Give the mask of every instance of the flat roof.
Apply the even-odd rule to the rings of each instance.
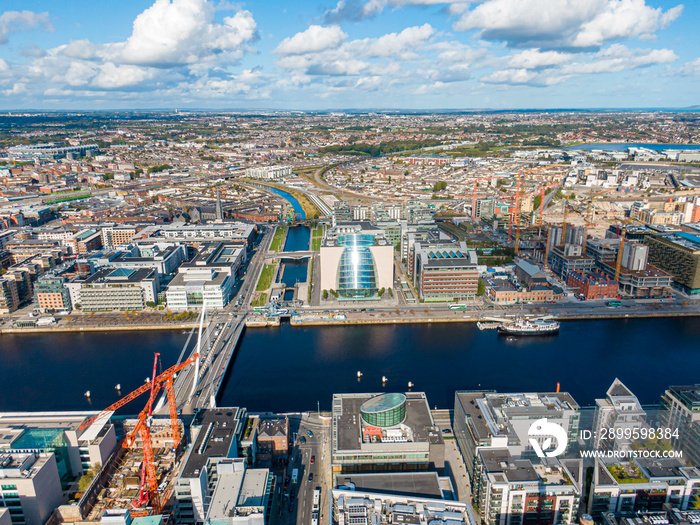
[[[199,477],[202,469],[206,464],[209,458],[223,458],[228,457],[233,443],[236,437],[236,432],[245,413],[244,409],[234,407],[230,408],[204,409],[199,411],[191,426],[201,426],[198,434],[187,457],[181,476],[183,478]]]
[[[380,392],[371,394],[334,394],[334,403],[340,399],[340,407],[333,410],[337,426],[337,450],[360,450],[362,446],[362,430],[361,405],[371,398],[378,396]],[[409,392],[404,394],[406,398],[406,417],[402,424],[410,428],[413,436],[413,443],[443,443],[442,433],[433,430],[434,424],[425,394],[421,392]],[[381,446],[381,444],[363,444],[367,446]],[[402,443],[388,443],[394,446]]]
[[[377,492],[384,494],[411,496],[442,499],[443,497],[437,472],[398,472],[396,473],[358,474],[337,475],[335,483],[336,488],[347,486],[359,491]]]

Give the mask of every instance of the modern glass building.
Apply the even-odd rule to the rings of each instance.
[[[374,258],[369,248],[375,244],[375,239],[373,235],[363,234],[340,235],[336,240],[336,244],[345,247],[338,268],[338,286],[337,290],[342,297],[367,297],[375,295],[377,290],[377,276]]]
[[[399,393],[388,393],[373,397],[363,403],[360,408],[362,420],[367,424],[383,428],[396,426],[403,422],[406,416],[406,395]]]
[[[378,300],[382,289],[387,290],[393,286],[394,268],[394,248],[387,240],[383,231],[366,222],[354,222],[350,223],[340,223],[327,231],[320,248],[321,288],[341,300]]]

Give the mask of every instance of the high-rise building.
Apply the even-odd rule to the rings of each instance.
[[[686,293],[691,295],[700,294],[700,237],[684,232],[675,232],[677,233],[648,235],[644,241],[649,248],[648,257],[649,263],[672,275],[676,286]]]
[[[467,250],[467,244],[463,241],[458,244],[451,242],[416,242],[413,247],[414,253],[413,259],[414,263],[413,274],[414,284],[421,300],[429,302],[461,300],[475,297],[477,293],[479,276],[476,252]]]

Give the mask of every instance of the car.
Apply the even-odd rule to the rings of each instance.
[[[290,513],[293,512],[294,508],[294,504],[293,502],[289,504],[288,509],[288,510]]]
[[[306,443],[306,438],[303,436],[300,437],[300,441],[302,444]]]
[[[313,472],[311,472],[308,477],[308,481],[312,481],[314,477],[314,476]]]
[[[292,491],[290,491],[290,501],[293,502],[295,498],[295,493]]]
[[[442,433],[447,434],[453,433],[452,432],[452,430],[448,428],[444,428],[446,429],[442,429]]]
[[[313,464],[314,464],[315,460],[315,456],[311,456],[310,463]]]
[[[314,435],[312,431],[311,430],[307,430],[307,432],[306,432],[308,436],[309,437],[313,437]]]

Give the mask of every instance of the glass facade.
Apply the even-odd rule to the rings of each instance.
[[[380,427],[390,427],[398,425],[405,419],[406,405],[406,397],[402,394],[395,393],[391,394],[383,394],[370,399],[361,405],[361,416],[364,422],[370,425]]]
[[[350,234],[337,237],[336,243],[341,246],[345,246],[338,269],[338,285],[337,290],[340,296],[345,298],[364,297],[370,297],[377,294],[377,275],[375,261],[370,249],[375,243],[374,235]]]

